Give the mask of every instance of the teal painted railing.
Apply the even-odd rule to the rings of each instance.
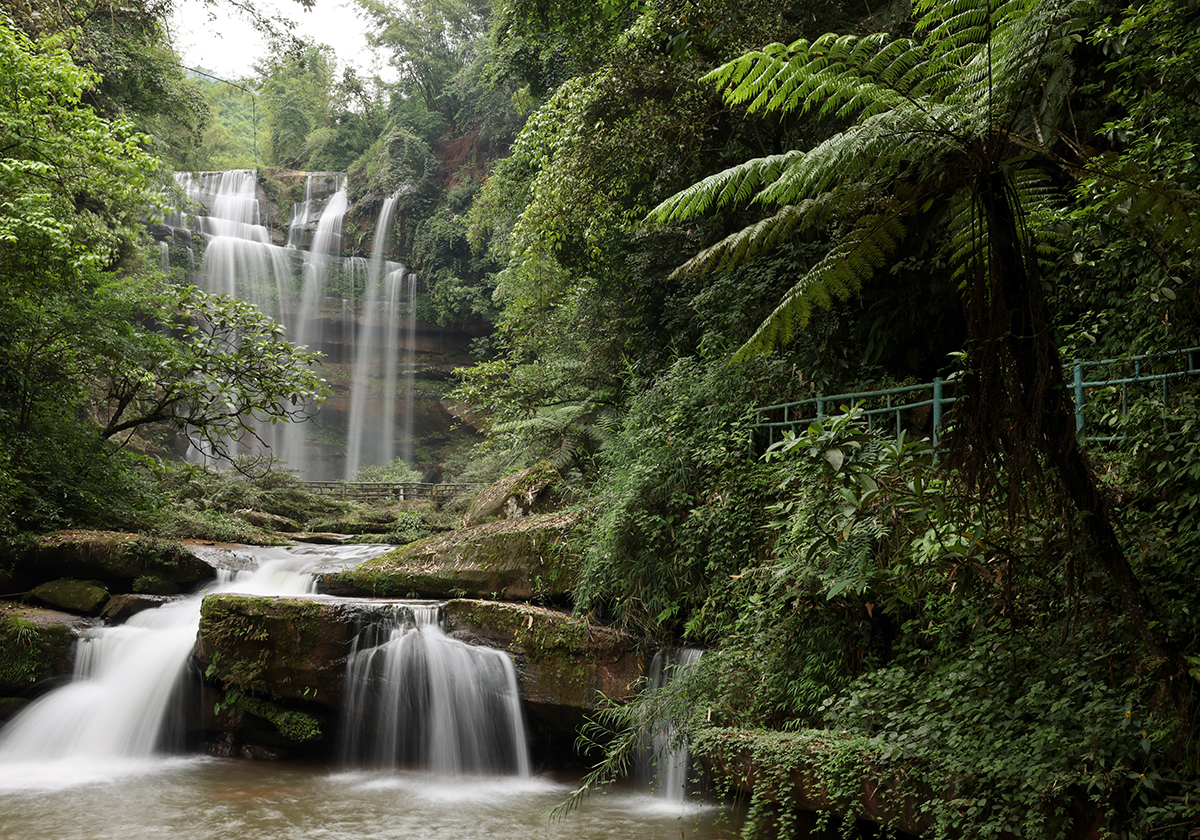
[[[786,431],[796,432],[842,406],[860,404],[869,428],[873,430],[886,427],[897,435],[906,430],[918,436],[927,436],[937,445],[946,409],[955,401],[953,380],[939,379],[929,383],[886,389],[815,396],[804,400],[756,408],[752,425],[752,449],[762,451],[782,438]],[[1131,398],[1157,388],[1165,402],[1168,398],[1170,383],[1181,378],[1200,375],[1200,346],[1178,351],[1097,361],[1077,360],[1065,366],[1073,385],[1077,432],[1092,441],[1112,441],[1113,435],[1086,435],[1087,420],[1118,413],[1127,414]]]

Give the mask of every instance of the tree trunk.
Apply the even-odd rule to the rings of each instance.
[[[1162,643],[1151,628],[1154,612],[1117,538],[1108,506],[1076,436],[1075,420],[1034,251],[1019,229],[1016,196],[1002,173],[992,173],[981,182],[978,197],[987,232],[986,254],[978,261],[967,300],[970,372],[964,401],[963,434],[955,444],[958,456],[978,488],[986,490],[996,482],[996,471],[1005,473],[1010,501],[1016,507],[1029,482],[1044,476],[1046,466],[1061,483],[1067,500],[1062,515],[1080,514],[1085,545],[1113,585],[1133,629],[1152,656],[1167,659]]]

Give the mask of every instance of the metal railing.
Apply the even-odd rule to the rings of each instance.
[[[461,492],[472,492],[486,485],[471,483],[374,482],[328,481],[310,481],[305,483],[310,491],[318,495],[333,496],[341,499],[372,500],[392,499],[401,500],[431,500],[438,503],[449,499]]]
[[[886,389],[814,396],[808,399],[756,408],[751,426],[751,449],[760,452],[779,440],[789,431],[795,434],[810,423],[845,405],[860,404],[869,429],[874,430],[886,422],[898,436],[904,431],[928,437],[937,445],[946,409],[955,402],[954,382],[938,378],[932,382]],[[1071,376],[1077,432],[1089,440],[1099,442],[1116,440],[1119,436],[1085,433],[1090,417],[1094,423],[1101,417],[1128,413],[1131,400],[1156,390],[1165,403],[1169,397],[1171,383],[1182,378],[1200,375],[1200,346],[1177,351],[1094,361],[1076,360],[1065,366],[1065,372]]]

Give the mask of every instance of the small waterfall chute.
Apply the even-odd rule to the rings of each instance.
[[[262,595],[303,594],[313,592],[312,558],[304,555],[274,559],[249,572],[226,573],[208,590],[133,616],[122,626],[89,628],[77,643],[75,671],[71,682],[32,703],[0,731],[0,764],[66,759],[88,761],[148,758],[157,753],[162,731],[172,723],[172,699],[192,657],[204,594],[231,591]]]
[[[670,802],[682,802],[686,799],[690,772],[690,751],[686,742],[680,738],[674,723],[668,719],[653,723],[646,735],[650,747],[642,754],[638,774],[658,796]],[[702,650],[694,648],[660,649],[652,660],[647,686],[649,690],[659,690],[697,665],[703,654]]]
[[[503,774],[529,777],[530,765],[515,670],[509,657],[501,651],[467,644],[447,636],[438,623],[439,606],[409,602],[393,605],[376,621],[360,631],[354,651],[347,660],[340,753],[343,763],[418,768],[440,775]]]

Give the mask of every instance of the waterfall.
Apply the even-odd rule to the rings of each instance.
[[[411,467],[414,463],[413,445],[414,435],[415,373],[416,323],[416,274],[408,274],[407,288],[408,313],[406,323],[406,339],[405,346],[407,346],[405,384],[401,458]]]
[[[386,260],[388,237],[396,218],[398,196],[389,197],[381,205],[371,257],[342,257],[343,225],[349,206],[345,176],[339,173],[307,173],[304,201],[294,202],[285,245],[273,244],[259,203],[257,173],[251,169],[226,172],[177,173],[177,181],[190,198],[203,206],[208,215],[169,217],[167,224],[202,234],[207,244],[197,284],[209,292],[226,294],[252,303],[285,327],[288,340],[326,354],[327,375],[338,392],[325,406],[304,409],[314,424],[256,424],[254,432],[267,448],[306,479],[354,478],[361,466],[390,463],[398,455],[412,466],[413,400],[416,278],[403,265]],[[191,452],[191,459],[212,463],[211,453]],[[247,439],[240,451],[255,451],[258,442]],[[345,377],[335,368],[345,364]],[[402,376],[403,396],[397,399]]]
[[[676,743],[676,729],[671,721],[665,720],[657,723],[648,734],[652,747],[642,756],[639,775],[648,782],[657,795],[671,802],[683,802],[686,797],[690,765],[690,751],[686,743]],[[694,648],[668,649],[657,651],[651,663],[648,686],[649,690],[661,689],[672,680],[694,667],[702,657],[702,651]]]
[[[367,269],[367,277],[362,312],[362,324],[355,344],[344,477],[351,481],[365,462],[388,464],[395,458],[395,413],[397,366],[399,339],[396,321],[399,310],[398,290],[406,271],[405,266],[385,260],[388,233],[394,222],[398,196],[394,195],[383,201],[377,221],[372,253]],[[372,374],[380,367],[378,357],[382,352],[383,374],[381,393],[376,402],[371,400]],[[406,344],[411,358],[413,343],[411,338]],[[411,453],[405,462],[411,465]],[[412,435],[408,430],[405,439]]]
[[[362,629],[347,660],[340,753],[342,762],[394,766],[416,766],[440,775],[506,773],[528,778],[530,766],[515,672],[511,659],[501,651],[469,645],[446,636],[438,622],[440,606],[413,602],[393,604],[378,621]]]
[[[199,626],[201,602],[207,592],[232,591],[258,595],[301,594],[313,591],[315,578],[306,571],[313,561],[302,556],[266,561],[256,571],[224,575],[215,586],[181,600],[135,614],[123,626],[88,628],[77,642],[75,672],[70,683],[43,696],[17,715],[0,733],[0,763],[64,760],[91,762],[148,758],[155,753],[162,735],[179,717],[172,708],[191,659]]]

